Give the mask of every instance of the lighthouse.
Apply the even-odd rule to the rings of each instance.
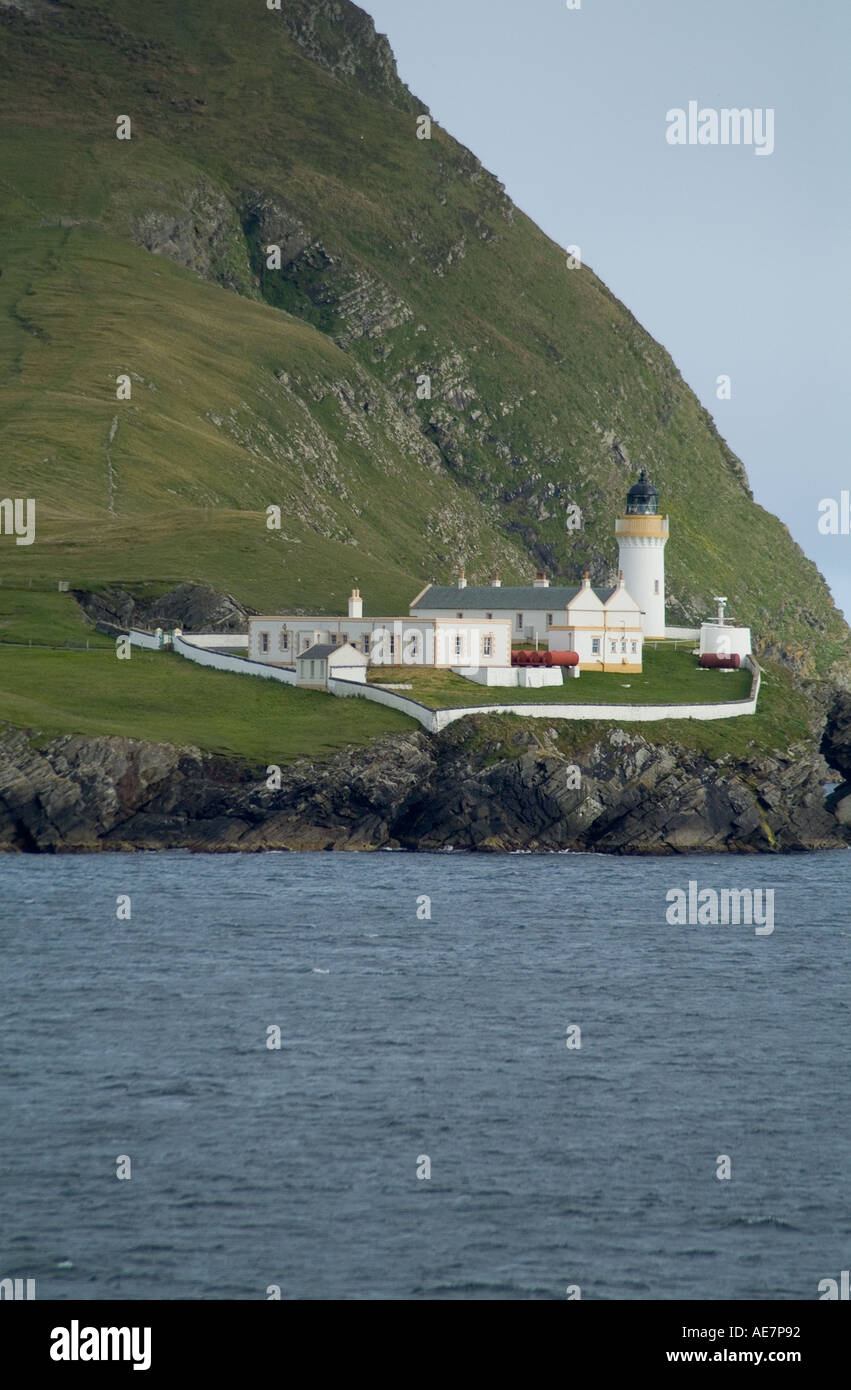
[[[642,611],[642,625],[645,638],[663,638],[665,634],[665,585],[664,552],[669,532],[668,518],[658,516],[658,493],[642,468],[637,482],[628,491],[625,515],[616,520],[616,536],[619,547],[619,565],[627,592],[634,598]]]

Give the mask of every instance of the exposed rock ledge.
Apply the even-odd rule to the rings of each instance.
[[[22,730],[7,729],[0,739],[0,849],[33,852],[178,848],[213,851],[373,849],[540,850],[568,849],[637,854],[712,851],[783,851],[841,847],[851,835],[824,806],[822,784],[829,773],[821,756],[812,754],[744,763],[730,758],[717,762],[679,747],[650,745],[639,733],[610,729],[574,760],[583,773],[579,789],[551,730],[509,726],[492,739],[466,719],[435,738],[419,732],[392,736],[315,766],[304,761],[283,769],[281,790],[267,789],[265,770],[194,750],[119,738],[58,737],[37,749]]]

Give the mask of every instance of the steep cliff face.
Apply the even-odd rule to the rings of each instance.
[[[266,786],[266,771],[185,749],[114,738],[62,737],[36,749],[23,731],[7,731],[0,744],[0,849],[29,852],[175,848],[212,851],[378,849],[486,851],[574,849],[626,854],[714,851],[765,852],[840,847],[850,836],[824,806],[822,786],[828,772],[820,756],[777,757],[752,763],[731,759],[717,763],[676,746],[654,746],[634,732],[613,728],[577,754],[566,755],[559,746],[559,731],[508,720],[486,738],[473,721],[463,721],[435,739],[418,733],[393,736],[320,765],[299,763],[282,771],[280,789]]]
[[[649,468],[673,527],[667,557],[670,618],[694,621],[724,592],[738,620],[751,624],[762,652],[812,674],[851,662],[849,633],[820,576],[779,522],[753,503],[744,470],[670,359],[588,266],[575,264],[513,204],[498,179],[437,123],[419,140],[417,118],[429,109],[400,82],[388,42],[350,0],[284,0],[277,11],[261,0],[2,0],[3,81],[0,85],[0,347],[6,342],[6,491],[21,497],[39,476],[40,532],[34,555],[0,549],[0,576],[7,582],[66,579],[73,588],[192,581],[218,587],[244,605],[334,610],[354,582],[384,611],[400,611],[429,578],[448,580],[461,562],[472,579],[499,567],[507,580],[523,581],[540,565],[569,582],[587,566],[601,583],[615,574],[614,520],[639,463]],[[284,535],[267,530],[262,517],[272,502],[288,517]],[[116,408],[117,371],[131,376],[134,396]],[[132,139],[115,139],[118,113],[132,117]],[[724,545],[713,543],[718,515],[724,516]]]

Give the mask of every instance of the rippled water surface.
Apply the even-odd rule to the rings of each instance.
[[[585,1298],[817,1298],[817,1283],[851,1264],[851,1070],[849,1064],[850,857],[843,852],[778,858],[616,859],[593,856],[305,855],[0,857],[2,1116],[0,1120],[0,1274],[36,1277],[38,1298],[264,1298],[271,1284],[286,1298],[560,1298],[576,1283]],[[668,926],[665,892],[692,879],[702,887],[775,888],[775,932],[764,937],[745,926]],[[116,899],[130,895],[132,920],[117,920]],[[117,1156],[131,1157],[132,1179],[117,1180]],[[566,1047],[567,1026],[581,1026],[581,1050]],[[730,1156],[732,1180],[716,1178],[718,1156]],[[267,1048],[267,1029],[281,1028],[280,1051]],[[417,1179],[418,1160],[428,1155],[432,1177]],[[431,920],[417,916],[421,896],[430,897]]]

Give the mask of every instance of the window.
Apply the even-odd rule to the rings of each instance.
[[[344,644],[348,644],[349,638],[349,633],[341,633],[339,639],[340,643]]]
[[[516,626],[518,630],[522,630],[523,626],[523,613],[519,611],[516,615]]]
[[[315,671],[315,660],[311,658],[310,663],[310,677],[314,679]]]
[[[553,626],[553,613],[547,613],[546,618],[546,623],[548,627]]]
[[[260,634],[260,649],[262,653],[268,653],[269,649],[269,634],[266,632]]]
[[[631,641],[631,650],[632,654],[637,654],[637,641]]]
[[[461,634],[455,636],[454,640],[455,646],[455,655],[460,656],[463,654],[462,645],[463,640]]]
[[[620,649],[622,654],[625,654],[627,651],[627,643],[625,639],[621,639],[621,645]]]
[[[482,655],[485,657],[491,657],[493,654],[493,640],[492,635],[488,634],[483,636],[482,641]]]
[[[486,615],[486,619],[490,621],[493,620],[493,613],[491,612],[487,612]]]
[[[463,612],[458,611],[456,615],[458,619],[463,619]]]
[[[279,635],[279,649],[283,652],[289,650],[289,635],[286,629],[282,629]]]
[[[310,635],[305,633],[306,634],[302,634],[301,643],[301,648],[302,652],[306,651],[310,646],[312,644]]]
[[[395,636],[389,633],[389,654],[391,657],[395,655]]]
[[[654,594],[657,595],[660,593],[660,584],[658,579],[654,581]]]
[[[617,644],[616,640],[610,639],[610,652],[614,655],[617,651]]]
[[[600,655],[600,642],[602,640],[598,637],[593,637],[591,645],[592,655]]]
[[[369,655],[370,653],[370,634],[364,634],[363,639],[363,650],[364,654]]]

